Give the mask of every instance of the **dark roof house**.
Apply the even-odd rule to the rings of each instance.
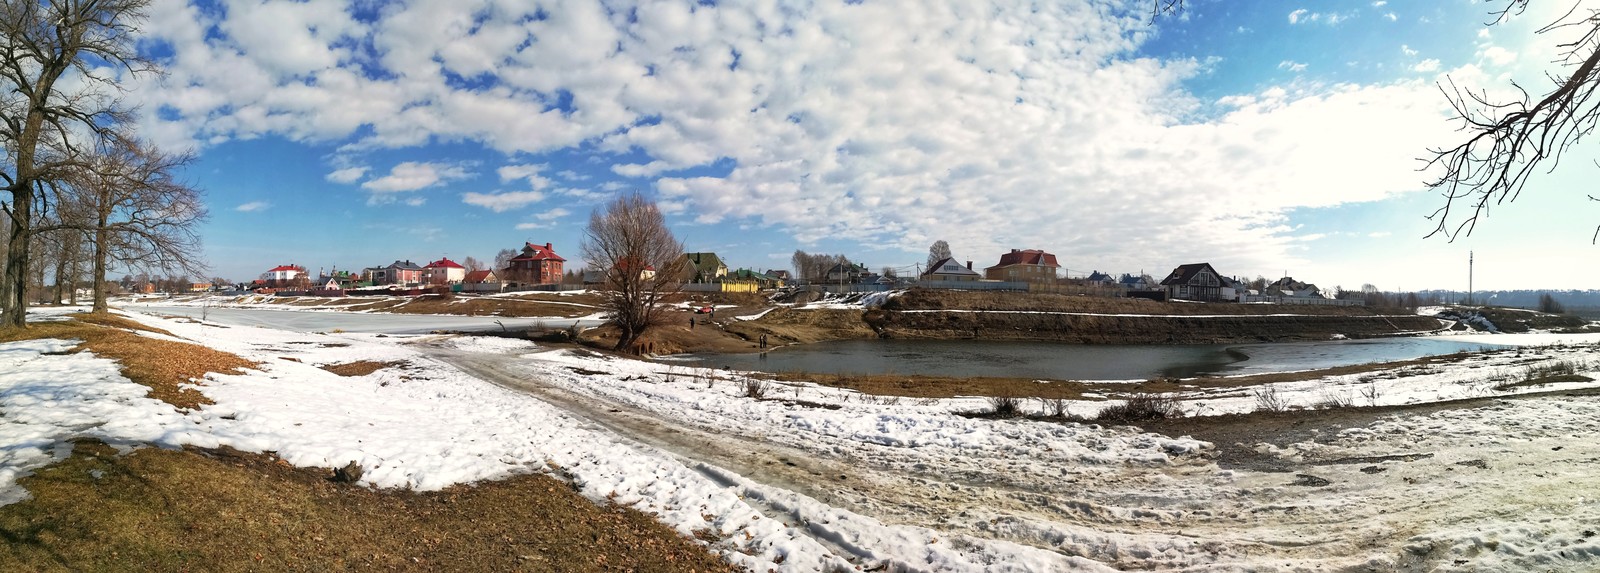
[[[1166,289],[1168,298],[1187,300],[1210,301],[1222,300],[1223,278],[1209,263],[1194,263],[1177,266],[1160,284]]]

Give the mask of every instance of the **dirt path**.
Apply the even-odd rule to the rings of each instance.
[[[421,351],[478,378],[534,396],[610,432],[673,455],[721,484],[742,487],[723,477],[722,470],[890,524],[919,526],[953,534],[1008,541],[1090,559],[1120,569],[1255,568],[1261,570],[1435,570],[1440,563],[1471,564],[1501,555],[1472,548],[1469,540],[1486,528],[1518,543],[1517,550],[1546,560],[1586,530],[1571,524],[1600,519],[1600,506],[1583,503],[1600,445],[1570,438],[1594,430],[1600,402],[1592,395],[1473,400],[1433,405],[1191,419],[1147,425],[1146,430],[1174,436],[1189,434],[1217,445],[1203,456],[1178,456],[1160,463],[1064,454],[1068,449],[1148,436],[1135,429],[999,420],[981,429],[990,433],[1057,431],[1033,449],[982,448],[968,449],[864,443],[857,438],[776,428],[766,422],[736,431],[710,411],[699,417],[661,414],[588,394],[578,384],[546,382],[525,357],[459,351],[444,345],[421,343]],[[761,495],[745,495],[755,508],[804,532],[808,527],[798,514],[760,503]],[[1545,520],[1538,531],[1503,530],[1507,515]],[[839,544],[820,534],[817,541],[844,556],[864,557],[871,549]],[[1481,570],[1531,567],[1543,561],[1492,561]]]

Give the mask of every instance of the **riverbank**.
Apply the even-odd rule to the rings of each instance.
[[[1050,341],[1071,344],[1226,344],[1367,338],[1442,332],[1455,323],[1396,309],[1371,309],[1360,307],[1171,302],[1048,294],[912,290],[863,301],[785,305],[733,304],[714,318],[700,317],[692,330],[686,315],[663,324],[647,335],[657,354],[760,352],[760,338],[767,337],[768,348],[833,340],[888,338],[908,339]],[[586,335],[602,346],[611,334],[602,328]]]

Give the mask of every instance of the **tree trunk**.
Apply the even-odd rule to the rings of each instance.
[[[96,225],[93,249],[93,303],[91,313],[104,314],[108,312],[106,278],[107,243],[109,232],[107,228],[108,215],[103,206],[104,200],[102,197],[102,204]]]
[[[16,187],[24,190],[13,190],[12,225],[6,260],[4,281],[8,290],[5,299],[3,326],[24,327],[26,323],[25,317],[29,254],[29,222],[31,218],[31,194],[19,181]]]

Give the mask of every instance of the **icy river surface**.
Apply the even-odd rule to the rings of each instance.
[[[1361,340],[1230,345],[1078,345],[1044,342],[949,340],[843,340],[787,347],[760,354],[699,354],[684,358],[698,365],[773,372],[797,371],[848,374],[889,373],[913,375],[1023,377],[1087,380],[1147,379],[1160,376],[1183,377],[1212,374],[1232,375],[1317,369],[1367,363],[1406,360],[1425,356],[1498,348],[1488,345],[1430,338],[1405,337]]]

